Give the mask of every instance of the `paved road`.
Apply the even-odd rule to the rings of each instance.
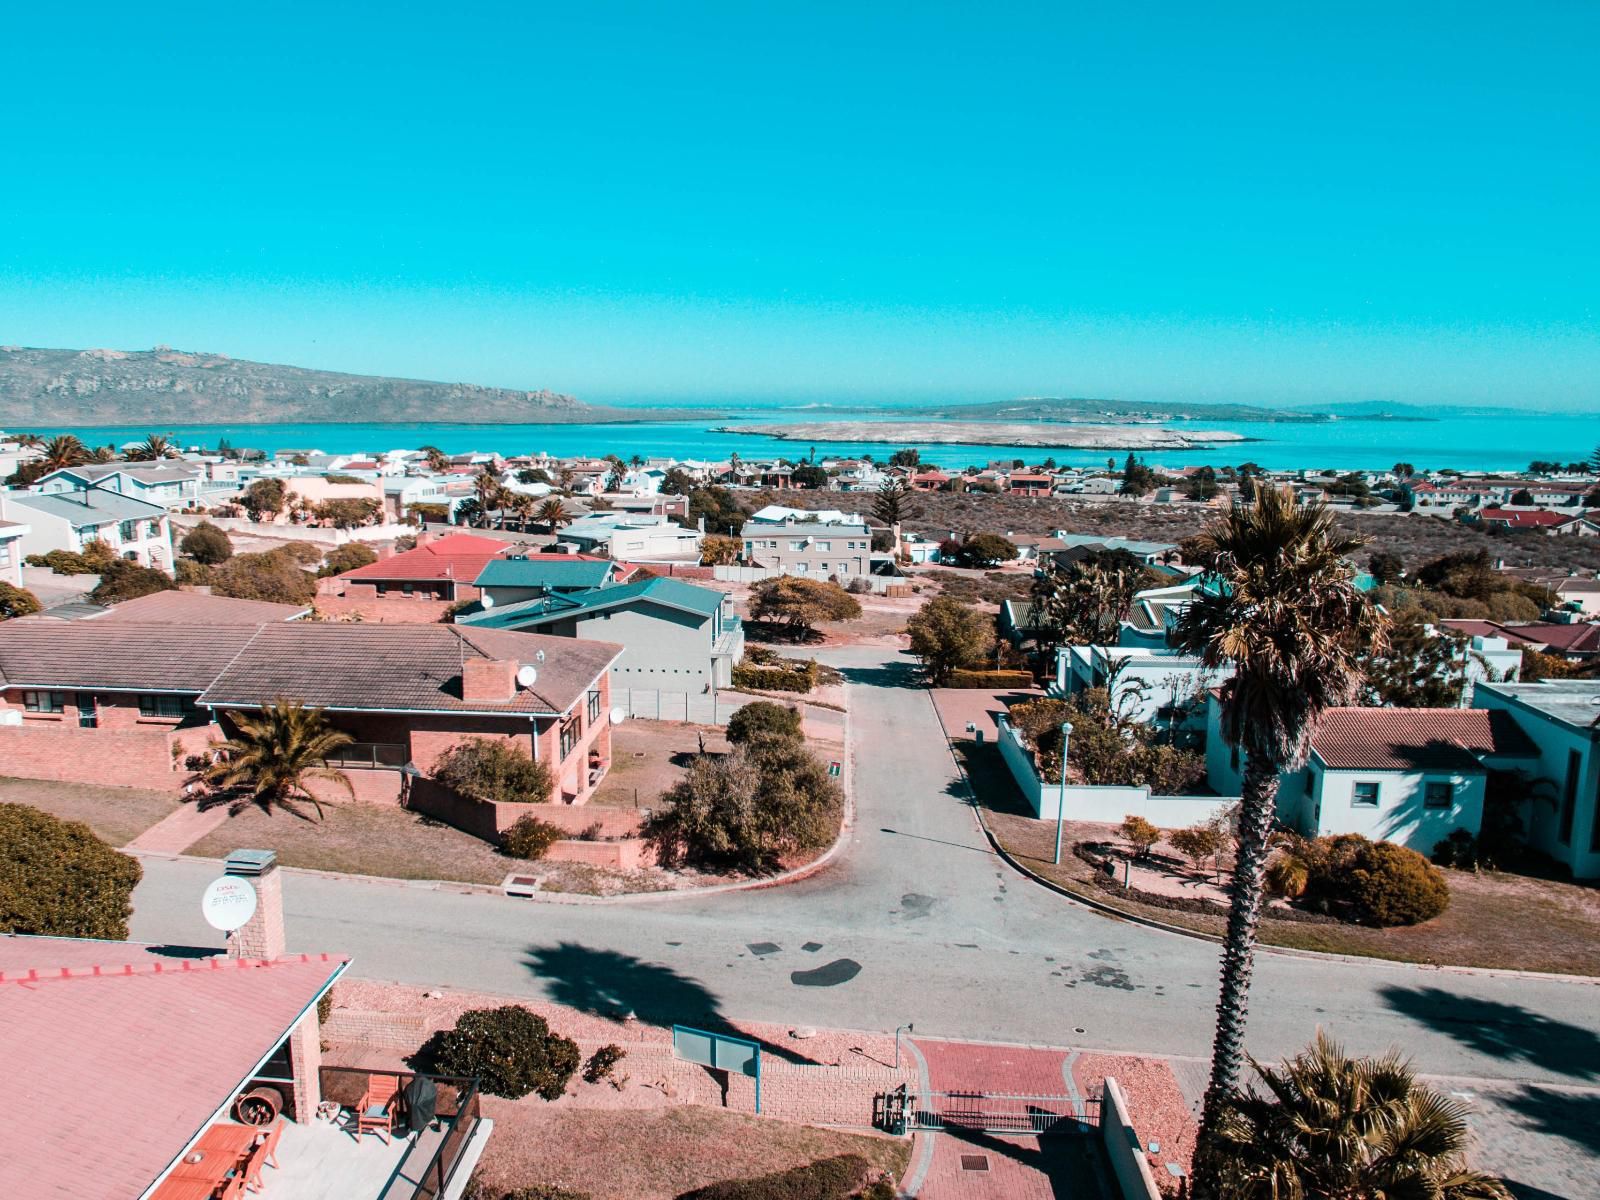
[[[890,650],[858,646],[829,653],[851,682],[858,821],[843,859],[815,878],[786,888],[693,899],[604,906],[557,905],[297,875],[285,887],[291,946],[351,953],[358,975],[631,1008],[645,1019],[694,1019],[712,1011],[755,1020],[882,1030],[913,1020],[919,1033],[1202,1056],[1208,1052],[1217,974],[1214,946],[1114,920],[1078,907],[1016,876],[990,852],[977,827],[927,694],[910,688],[909,668]],[[1261,956],[1255,985],[1250,1043],[1257,1055],[1276,1056],[1303,1046],[1320,1024],[1359,1052],[1399,1044],[1430,1074],[1571,1084],[1600,1082],[1600,989],[1584,985]],[[134,937],[193,946],[216,941],[198,917],[198,897],[214,866],[148,858],[133,923]]]

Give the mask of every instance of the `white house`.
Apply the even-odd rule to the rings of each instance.
[[[1405,845],[1426,855],[1458,828],[1476,836],[1481,826],[1487,774],[1491,769],[1514,769],[1536,761],[1539,750],[1511,717],[1478,709],[1337,708],[1326,713],[1304,768],[1281,777],[1277,799],[1277,819],[1309,837],[1352,833]],[[1207,709],[1207,770],[1210,787],[1224,794],[1239,794],[1242,782],[1242,757],[1222,736],[1219,700],[1212,694]]]
[[[174,558],[167,508],[102,488],[90,488],[49,494],[27,491],[0,491],[0,520],[23,522],[29,530],[20,540],[24,555],[45,554],[54,549],[81,552],[90,541],[101,540],[120,556],[143,565],[171,572]]]
[[[668,562],[698,562],[703,531],[676,524],[665,514],[637,513],[597,513],[575,521],[559,530],[559,541],[572,544],[582,552],[604,554],[621,561]]]
[[[1173,649],[1138,646],[1068,645],[1057,649],[1055,676],[1048,688],[1050,695],[1062,697],[1109,685],[1113,707],[1135,721],[1163,728],[1202,724],[1206,692],[1234,674],[1231,664],[1214,670],[1206,667],[1200,658]]]
[[[0,520],[0,581],[16,587],[23,587],[22,564],[25,554],[22,543],[31,530],[29,525],[14,521]]]
[[[1526,799],[1523,817],[1531,845],[1570,867],[1576,879],[1600,878],[1600,680],[1550,680],[1537,682],[1480,684],[1475,690],[1474,703],[1480,709],[1511,716],[1534,745],[1537,757],[1524,765],[1530,775],[1545,782]]]
[[[207,474],[205,467],[180,462],[160,461],[144,463],[87,464],[59,469],[43,476],[33,484],[33,490],[48,494],[81,491],[87,488],[100,488],[116,492],[173,510],[192,509],[200,503],[202,486]]]

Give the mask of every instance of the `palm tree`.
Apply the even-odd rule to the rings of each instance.
[[[497,511],[504,508],[504,488],[497,475],[488,468],[483,468],[474,479],[475,494],[481,509],[486,517],[491,510]],[[502,511],[501,521],[503,527],[504,516]]]
[[[253,802],[269,813],[277,806],[295,813],[297,801],[309,801],[322,819],[322,805],[308,787],[308,781],[318,779],[334,783],[353,795],[351,782],[342,772],[327,766],[326,760],[336,751],[352,743],[351,736],[328,725],[321,708],[307,708],[300,700],[279,699],[261,708],[259,715],[231,714],[237,732],[220,746],[216,761],[202,771],[201,777],[215,788],[241,793],[229,808],[237,813]]]
[[[528,494],[520,492],[510,493],[509,502],[518,519],[520,532],[527,533],[527,523],[532,517],[538,505],[534,497]]]
[[[642,455],[635,453],[629,458],[629,466],[635,470],[642,468],[645,464],[645,460]]]
[[[425,455],[425,461],[430,471],[441,473],[449,468],[449,458],[440,448],[430,445],[420,448],[420,452]]]
[[[82,465],[89,460],[89,452],[79,438],[69,433],[50,438],[42,444],[42,458],[39,460],[46,472]]]
[[[460,502],[454,509],[453,519],[456,524],[467,526],[476,526],[485,518],[484,509],[476,497],[468,497]]]
[[[1274,1070],[1251,1061],[1268,1094],[1237,1090],[1216,1127],[1216,1145],[1222,1160],[1222,1193],[1232,1200],[1273,1200],[1304,1197],[1310,1200],[1373,1200],[1390,1197],[1426,1197],[1435,1200],[1511,1200],[1500,1180],[1464,1167],[1464,1153],[1469,1139],[1468,1106],[1417,1082],[1408,1063],[1392,1052],[1380,1058],[1348,1059],[1340,1046],[1319,1032],[1313,1046]]]
[[[1354,584],[1354,568],[1345,558],[1364,543],[1337,530],[1332,513],[1319,503],[1300,504],[1289,489],[1260,487],[1253,502],[1223,513],[1185,546],[1185,558],[1205,570],[1212,585],[1201,591],[1180,619],[1176,642],[1214,671],[1231,664],[1234,673],[1220,688],[1223,737],[1244,755],[1237,856],[1225,942],[1210,1079],[1195,1158],[1194,1196],[1207,1200],[1216,1195],[1218,1158],[1211,1152],[1218,1117],[1236,1087],[1243,1064],[1249,988],[1263,896],[1267,846],[1281,773],[1301,767],[1324,712],[1355,700],[1361,683],[1360,658],[1364,649],[1383,645],[1381,618]]]
[[[97,464],[107,464],[116,461],[117,455],[113,445],[104,445],[90,450],[88,461]]]
[[[552,497],[539,506],[536,516],[539,522],[546,525],[553,535],[563,525],[570,523],[572,519],[561,499]]]
[[[168,438],[157,434],[149,434],[144,441],[128,450],[127,459],[134,462],[155,461],[178,456],[178,451]]]

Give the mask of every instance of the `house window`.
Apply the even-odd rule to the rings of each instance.
[[[151,520],[147,522],[147,537],[152,538],[157,538],[160,534],[160,526],[158,520]]]
[[[1571,845],[1577,794],[1582,765],[1582,755],[1576,750],[1569,751],[1567,769],[1563,790],[1559,817],[1558,840],[1564,845]]]
[[[141,717],[179,718],[192,710],[192,701],[180,696],[164,694],[141,694],[137,697]]]
[[[1454,802],[1454,783],[1447,781],[1428,782],[1425,786],[1424,803],[1426,808],[1433,809],[1448,809],[1452,807]]]
[[[61,691],[40,691],[30,690],[24,692],[24,705],[26,711],[40,713],[61,714],[64,710],[66,693]]]
[[[587,708],[588,720],[592,726],[599,720],[601,707],[601,693],[597,690],[590,690],[587,697]]]
[[[791,540],[789,543],[789,551],[798,552],[804,551],[806,543],[802,540]]]
[[[121,541],[126,542],[137,540],[137,522],[133,521],[122,521],[119,526],[119,536]]]
[[[79,692],[75,698],[78,714],[78,724],[80,728],[94,728],[98,726],[98,714],[97,701],[94,694]]]
[[[581,719],[578,714],[574,714],[561,724],[559,736],[559,756],[563,760],[570,755],[577,744],[581,730]]]
[[[831,552],[831,541],[819,541],[814,544],[817,551],[824,552]]]
[[[12,564],[12,550],[10,541],[0,542],[0,568],[9,568]]]
[[[1358,782],[1353,785],[1351,804],[1355,807],[1378,807],[1380,783],[1372,782]]]

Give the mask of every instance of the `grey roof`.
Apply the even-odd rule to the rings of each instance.
[[[788,524],[775,522],[755,524],[747,523],[741,536],[772,538],[813,536],[822,538],[859,537],[870,533],[866,523],[798,523]]]
[[[651,577],[635,583],[611,585],[577,593],[543,596],[458,617],[458,623],[481,628],[521,628],[609,609],[638,602],[656,604],[708,618],[721,608],[725,598],[724,593],[666,577]]]
[[[134,462],[94,463],[59,469],[46,478],[59,474],[69,474],[95,483],[120,473],[151,483],[176,482],[199,478],[204,473],[199,467],[178,464],[169,460],[162,461]]]
[[[76,526],[107,524],[124,520],[149,519],[166,515],[165,507],[101,488],[51,494],[28,492],[14,492],[7,495],[7,502],[65,520]]]
[[[614,643],[442,625],[361,625],[294,622],[210,627],[96,620],[61,623],[24,620],[0,624],[0,683],[16,687],[200,693],[200,703],[222,707],[253,707],[285,696],[333,709],[554,715],[567,711],[623,651]],[[461,700],[462,665],[469,658],[507,660],[538,668],[537,684],[502,703]]]
[[[200,702],[221,707],[256,706],[286,695],[310,704],[334,709],[504,713],[510,715],[556,715],[570,708],[623,651],[613,643],[433,624],[385,625],[310,624],[297,622],[263,626],[206,690]],[[536,687],[519,691],[506,703],[462,700],[461,671],[467,658],[507,660],[538,669]],[[546,661],[536,661],[542,649]]]
[[[1538,712],[1577,729],[1600,729],[1600,680],[1546,680],[1534,682],[1508,683],[1478,683],[1475,688],[1509,697]]]

